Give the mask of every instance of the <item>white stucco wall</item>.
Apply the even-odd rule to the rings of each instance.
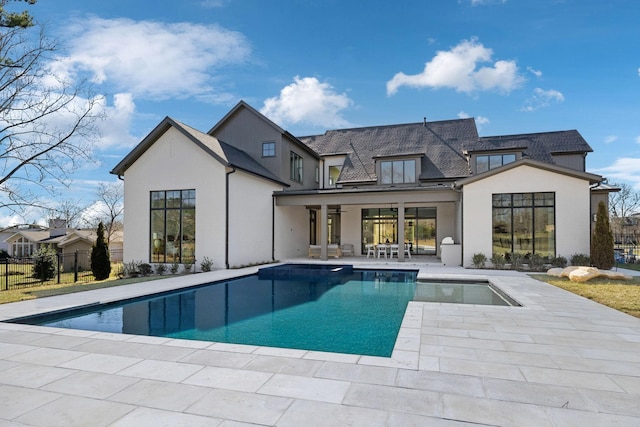
[[[283,188],[272,182],[238,170],[230,176],[229,190],[230,194],[229,221],[229,267],[233,268],[256,263],[270,262],[272,258],[272,193]],[[220,237],[224,242],[224,232]]]
[[[309,210],[304,206],[276,206],[275,235],[275,256],[276,260],[284,260],[289,258],[308,257],[309,233]]]
[[[489,259],[492,255],[492,194],[501,193],[542,192],[555,192],[556,244],[556,255],[568,258],[575,253],[590,253],[590,198],[589,181],[543,170],[525,165],[498,174],[466,185],[463,189],[463,266],[471,266],[473,253],[484,253]]]
[[[224,268],[224,230],[225,170],[224,166],[175,129],[171,128],[132,165],[126,171],[124,177],[125,182],[124,201],[125,208],[124,219],[124,261],[149,261],[150,199],[150,191],[196,189],[196,265],[206,256],[214,261],[214,268]]]

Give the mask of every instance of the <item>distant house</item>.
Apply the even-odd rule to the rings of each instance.
[[[455,262],[468,267],[475,252],[488,256],[515,253],[548,257],[590,252],[591,221],[599,200],[606,199],[609,190],[599,185],[603,177],[585,171],[586,157],[593,150],[577,130],[485,137],[479,137],[474,119],[463,119],[332,130],[320,135],[295,137],[242,101],[205,133],[167,117],[111,171],[125,180],[125,260],[143,260],[155,263],[188,262],[209,257],[217,268],[228,268],[268,261],[308,256],[312,244],[320,259],[327,259],[336,245],[353,244],[356,256],[367,255],[369,245],[392,243],[407,246],[396,255],[400,263],[411,255],[442,255],[442,241],[452,240],[458,254]]]
[[[77,229],[67,228],[66,221],[58,219],[51,219],[48,227],[32,225],[8,227],[0,231],[0,237],[10,257],[17,258],[32,257],[41,247],[48,246],[54,248],[63,255],[65,269],[72,267],[74,263],[73,254],[78,253],[82,260],[82,265],[86,265],[86,261],[90,254],[93,245],[96,239],[96,232],[92,229]],[[112,261],[122,261],[122,232],[114,233],[110,242],[110,249],[112,253]]]

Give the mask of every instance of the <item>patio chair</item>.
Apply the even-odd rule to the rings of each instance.
[[[385,260],[387,257],[387,251],[388,245],[384,244],[380,244],[376,246],[377,251],[377,258],[381,258],[381,256],[384,256]]]
[[[343,256],[354,256],[354,252],[355,252],[353,244],[344,244],[340,247]]]
[[[404,248],[404,253],[406,258],[411,259],[410,245],[407,243],[405,243]]]
[[[365,247],[367,251],[367,258],[369,258],[370,254],[374,259],[376,255],[376,246],[373,244],[366,244]]]
[[[327,246],[327,256],[330,257],[340,258],[342,255],[341,249],[340,249],[339,245],[335,244],[331,244]]]
[[[392,244],[388,247],[390,248],[389,257],[391,259],[393,259],[394,253],[398,259],[399,257],[399,245],[397,244]]]
[[[321,256],[321,246],[317,245],[310,245],[308,251],[308,257],[311,258],[320,258]]]

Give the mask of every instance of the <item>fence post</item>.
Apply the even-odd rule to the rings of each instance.
[[[5,285],[4,290],[8,290],[9,288],[9,265],[9,259],[7,258],[4,259],[5,269]]]
[[[76,250],[74,254],[74,282],[75,284],[78,280],[78,251]]]
[[[57,263],[57,284],[60,284],[61,282],[61,266],[62,254],[60,253],[56,253]]]

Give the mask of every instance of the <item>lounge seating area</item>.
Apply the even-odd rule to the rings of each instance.
[[[354,256],[355,254],[354,244],[345,244],[341,245],[333,244],[329,244],[327,247],[327,256],[331,258],[340,258],[344,256]],[[308,258],[321,258],[321,245],[310,245],[308,251]]]

